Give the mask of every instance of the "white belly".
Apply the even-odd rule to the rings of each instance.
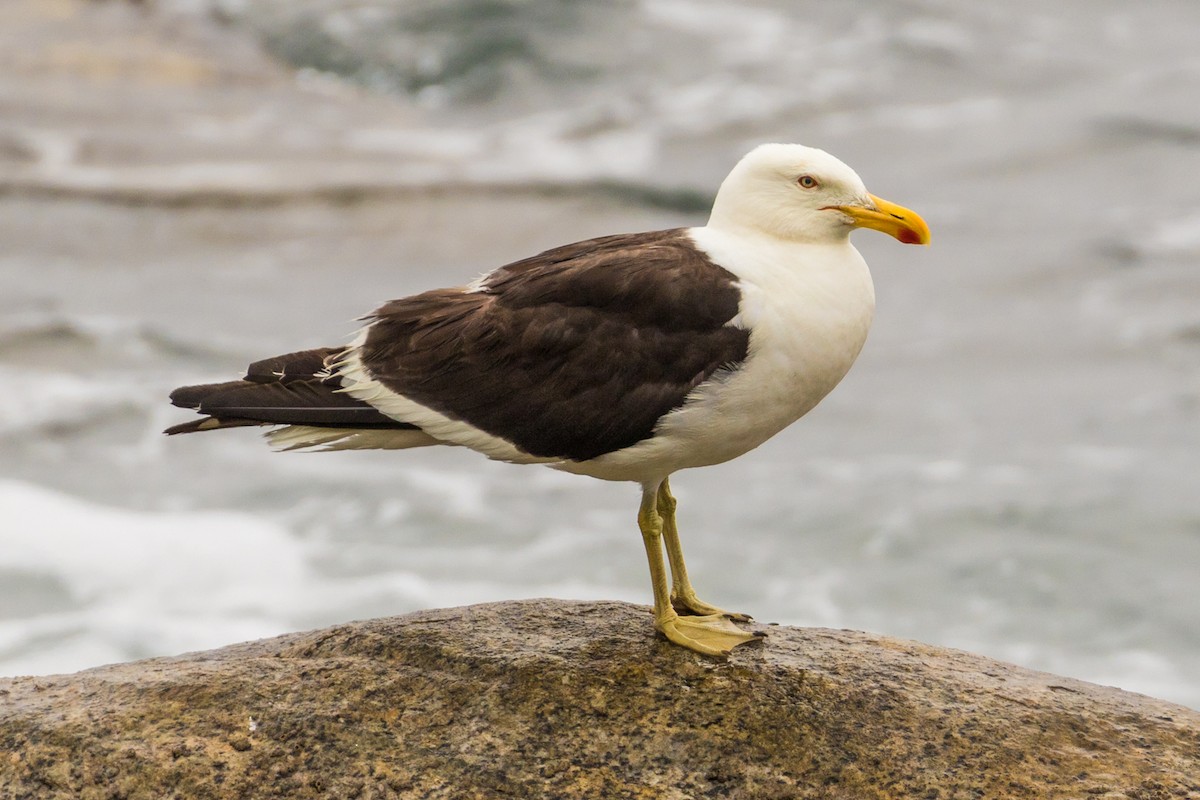
[[[691,231],[698,245],[738,276],[743,298],[735,324],[751,330],[748,359],[737,369],[698,386],[682,407],[662,418],[652,439],[587,462],[554,464],[559,469],[611,480],[656,481],[680,469],[724,462],[752,450],[812,409],[844,377],[864,344],[874,311],[874,290],[864,260],[850,244],[818,247],[768,240],[747,253],[745,239],[732,242],[727,235],[701,227]]]

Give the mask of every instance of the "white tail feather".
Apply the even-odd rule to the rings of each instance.
[[[272,447],[285,451],[316,448],[324,451],[362,449],[405,449],[442,443],[419,429],[388,429],[332,428],[298,425],[289,425],[269,431],[265,435]]]

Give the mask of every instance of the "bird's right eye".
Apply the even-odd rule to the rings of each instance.
[[[819,181],[812,176],[806,174],[801,176],[797,179],[797,183],[803,188],[808,189],[816,189],[819,185]]]

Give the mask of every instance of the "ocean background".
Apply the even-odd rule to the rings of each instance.
[[[165,401],[175,385],[231,378],[255,358],[349,340],[360,316],[390,297],[469,281],[485,270],[544,248],[605,233],[701,223],[718,183],[739,156],[761,141],[799,141],[829,150],[856,168],[874,193],[920,211],[934,231],[931,249],[907,247],[868,231],[854,237],[875,276],[879,312],[864,354],[842,385],[808,417],[743,459],[673,478],[689,569],[704,599],[776,623],[856,628],[940,644],[1200,707],[1200,3],[1179,0],[974,3],[945,0],[818,2],[483,0],[360,2],[344,0],[179,0],[144,3],[11,0],[0,13],[0,537],[0,675],[55,673],[423,608],[536,596],[651,601],[636,519],[637,487],[488,462],[469,451],[273,454],[253,429],[167,439],[160,430],[190,417]]]

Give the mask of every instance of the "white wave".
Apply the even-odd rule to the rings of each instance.
[[[1195,256],[1200,253],[1200,211],[1189,215],[1160,222],[1151,229],[1137,245],[1139,251],[1148,256]]]
[[[223,511],[138,511],[102,506],[34,485],[0,480],[0,504],[6,524],[0,535],[0,573],[6,576],[7,591],[0,593],[0,675],[70,671],[110,661],[208,648],[346,619],[354,610],[385,606],[407,611],[428,599],[428,590],[421,578],[397,571],[353,579],[323,577],[315,567],[322,555],[280,524],[248,514]]]
[[[292,611],[292,603],[301,593],[308,570],[296,543],[283,528],[245,515],[227,512],[171,513],[138,512],[101,506],[26,483],[0,481],[0,506],[8,523],[0,538],[0,570],[10,575],[38,576],[48,584],[62,589],[66,597],[40,596],[32,599],[57,610],[39,614],[0,613],[0,672],[21,672],[50,666],[61,671],[92,665],[98,661],[211,646],[236,638],[256,637],[279,631]]]
[[[122,410],[145,406],[145,401],[140,395],[140,386],[132,387],[122,381],[97,379],[46,371],[0,367],[0,384],[6,387],[0,395],[0,436],[21,434],[52,426],[75,425]]]
[[[203,510],[145,511],[105,506],[25,482],[0,479],[0,510],[6,523],[0,537],[0,675],[70,672],[104,663],[204,649],[362,618],[407,612],[418,608],[540,596],[607,597],[646,601],[640,591],[576,580],[551,569],[537,576],[521,572],[516,566],[499,567],[495,548],[365,545],[355,550],[333,536],[301,535],[288,523],[243,512]],[[552,551],[525,553],[533,562],[557,562],[564,557],[561,532],[551,535]],[[431,481],[423,490],[460,496],[462,486]],[[355,559],[376,553],[368,571]],[[284,517],[300,529],[307,524],[290,513]]]
[[[4,548],[0,553],[0,567],[34,572],[50,570],[71,588],[74,600],[93,603],[116,591],[129,600],[147,597],[177,596],[181,605],[192,605],[188,597],[208,592],[217,583],[228,587],[223,593],[205,595],[204,608],[218,611],[243,607],[252,589],[262,581],[290,583],[302,577],[305,570],[287,531],[243,514],[224,512],[170,513],[138,512],[100,506],[32,485],[9,481],[0,484],[0,503],[9,518],[18,521],[3,533]]]
[[[202,342],[178,340],[170,333],[136,317],[98,314],[76,314],[52,310],[34,309],[0,316],[0,357],[20,363],[39,363],[49,351],[84,359],[89,368],[103,368],[115,362],[146,361],[161,356],[226,356],[239,351],[238,344],[215,333]]]

